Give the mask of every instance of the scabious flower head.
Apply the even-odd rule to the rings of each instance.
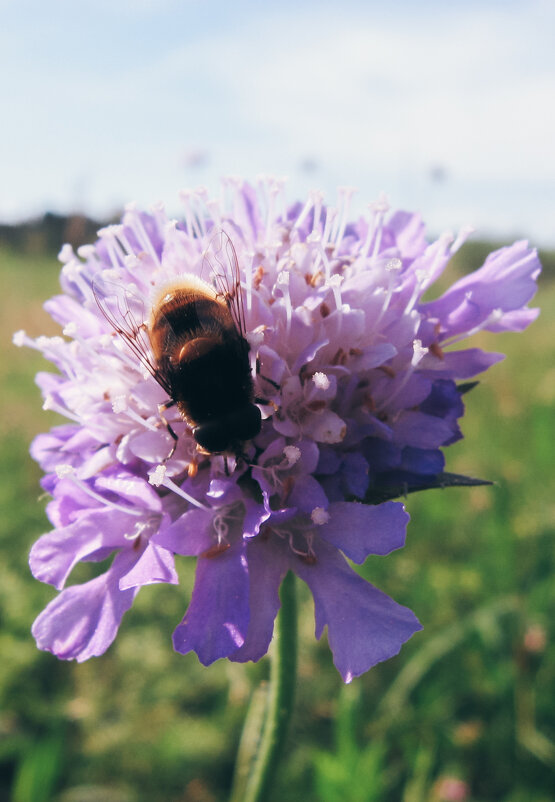
[[[307,583],[314,597],[317,638],[326,629],[336,667],[347,682],[394,654],[421,627],[414,614],[362,579],[346,560],[361,564],[370,553],[383,555],[403,546],[408,516],[402,503],[391,500],[407,491],[465,481],[444,472],[442,448],[461,438],[462,389],[454,382],[471,378],[503,357],[474,348],[460,350],[459,341],[478,331],[522,330],[537,314],[527,307],[540,267],[536,254],[524,241],[492,253],[481,268],[457,282],[435,301],[421,300],[464,238],[445,235],[429,244],[419,215],[390,211],[382,198],[357,222],[349,222],[350,190],[340,191],[337,207],[325,207],[320,193],[312,193],[306,203],[285,207],[281,182],[267,180],[256,189],[239,181],[225,181],[221,199],[212,201],[204,190],[183,193],[183,220],[169,220],[159,205],[147,213],[128,206],[120,224],[102,228],[95,246],[62,249],[61,294],[47,302],[46,309],[63,328],[63,337],[31,339],[19,331],[15,343],[36,346],[59,370],[37,375],[46,405],[70,421],[35,439],[31,453],[46,472],[42,485],[52,496],[46,512],[55,529],[39,538],[29,555],[32,574],[61,591],[33,623],[38,646],[64,659],[84,660],[103,653],[114,640],[122,617],[142,585],[161,582],[178,584],[174,554],[197,556],[196,578],[189,606],[174,634],[174,648],[183,654],[193,650],[204,665],[223,657],[236,661],[258,660],[268,649],[279,604],[278,586],[289,569]],[[237,255],[253,377],[263,419],[260,433],[247,445],[244,458],[199,454],[188,426],[172,408],[164,413],[178,437],[176,452],[158,407],[168,397],[101,313],[92,288],[99,277],[128,288],[147,303],[166,281],[201,272],[206,244],[221,229],[229,235]],[[78,561],[99,561],[114,554],[109,570],[82,585],[65,585]]]

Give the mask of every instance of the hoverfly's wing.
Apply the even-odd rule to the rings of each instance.
[[[101,312],[117,335],[124,341],[131,352],[167,393],[171,395],[168,381],[157,367],[152,355],[146,323],[146,306],[144,300],[128,288],[99,276],[94,276],[92,283],[92,289],[95,300]]]
[[[201,278],[208,283],[215,287],[217,293],[225,301],[239,333],[244,338],[246,333],[246,324],[241,286],[241,278],[240,269],[235,248],[230,238],[221,228],[211,239],[203,256],[201,268]]]

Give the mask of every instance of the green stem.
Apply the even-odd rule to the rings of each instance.
[[[253,760],[248,778],[243,786],[244,777],[237,776],[234,790],[231,799],[243,802],[265,802],[269,799],[271,786],[282,753],[293,708],[296,679],[297,647],[297,620],[295,576],[289,571],[282,584],[280,594],[281,606],[276,623],[271,661],[270,684],[266,705],[266,715],[262,728],[262,733],[257,752]],[[253,701],[255,705],[259,704],[259,697],[255,694]],[[252,709],[247,718],[252,721]],[[240,752],[244,749],[241,743]]]

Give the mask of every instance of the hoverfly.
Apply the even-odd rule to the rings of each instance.
[[[159,407],[160,415],[175,442],[167,460],[172,456],[177,445],[177,436],[162,414],[165,410],[175,405],[192,432],[198,452],[202,454],[230,453],[241,456],[243,444],[257,435],[261,428],[261,412],[254,402],[254,386],[250,363],[237,255],[229,236],[221,230],[212,240],[203,258],[201,277],[186,273],[159,286],[153,295],[148,319],[144,320],[144,303],[127,289],[101,281],[93,281],[93,294],[102,313],[116,332],[168,395],[169,400]]]

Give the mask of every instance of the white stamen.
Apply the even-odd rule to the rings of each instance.
[[[326,391],[330,385],[330,381],[326,374],[322,372],[316,372],[312,377],[313,382],[317,389]]]
[[[64,264],[70,261],[75,258],[75,255],[72,246],[66,242],[62,247],[58,255],[58,260]]]
[[[497,323],[502,319],[504,312],[501,308],[495,309],[488,315],[484,321],[471,329],[447,340],[443,342],[443,346],[447,347],[467,338],[470,337],[491,325]],[[471,291],[466,296],[468,301],[470,301],[472,296]]]
[[[395,287],[397,275],[396,274],[402,266],[401,260],[395,258],[388,260],[385,266],[387,281],[387,288],[380,287],[376,290],[375,295],[382,293],[385,295],[381,310],[373,323],[374,330],[377,330],[383,318],[389,307]]]
[[[372,244],[372,249],[371,258],[375,258],[379,251],[382,235],[383,220],[386,213],[389,209],[389,203],[385,194],[381,193],[377,201],[369,205],[371,217],[366,238],[364,243],[360,251],[360,255],[364,257],[368,256]]]
[[[139,214],[133,204],[129,204],[125,207],[126,211],[124,218],[124,224],[129,225],[135,234],[142,248],[149,254],[156,265],[160,267],[160,261],[151,241],[145,229]]]
[[[468,225],[460,229],[456,238],[453,242],[450,249],[451,254],[456,253],[464,243],[469,236],[473,233],[475,229],[472,226]]]
[[[115,233],[118,240],[121,245],[124,252],[124,263],[127,256],[135,255],[134,250],[129,241],[123,225],[120,225]]]
[[[384,409],[386,405],[390,404],[393,399],[398,396],[398,395],[408,382],[413,374],[415,369],[424,356],[429,352],[428,348],[422,346],[422,341],[416,338],[413,342],[413,353],[410,366],[406,370],[400,382],[387,398],[380,403],[380,409]]]
[[[251,331],[246,333],[246,338],[252,350],[256,352],[264,342],[264,328],[258,327]]]
[[[326,281],[326,286],[328,286],[332,291],[337,310],[341,313],[342,307],[342,301],[340,288],[343,281],[343,275],[335,274]]]
[[[134,526],[132,532],[124,534],[124,539],[131,541],[138,539],[145,529],[149,527],[151,521],[137,521]]]
[[[291,467],[298,462],[301,458],[301,452],[299,448],[295,446],[289,445],[284,448],[283,452],[285,457],[287,461],[287,467]]]
[[[415,339],[413,342],[413,355],[411,359],[411,366],[416,367],[425,355],[429,352],[429,348],[422,346],[422,341],[419,339]]]
[[[115,225],[111,225],[102,228],[97,231],[97,235],[103,240],[107,248],[109,257],[112,265],[116,269],[120,267],[123,262],[124,254],[116,238],[115,231],[119,227]]]
[[[74,413],[70,412],[67,408],[56,402],[51,394],[47,394],[45,397],[42,408],[46,411],[53,411],[77,423],[82,424],[82,421],[80,417]]]
[[[140,263],[140,259],[137,255],[133,253],[134,254],[129,254],[124,257],[123,261],[126,268],[131,272],[139,267]]]
[[[276,288],[279,288],[282,292],[286,314],[286,326],[285,337],[287,341],[290,334],[292,316],[293,311],[290,296],[289,289],[290,273],[286,268],[278,274],[276,282]]]
[[[157,487],[164,483],[167,469],[165,465],[159,464],[154,470],[149,473],[149,483]]]
[[[84,244],[86,245],[78,246],[77,253],[79,257],[85,260],[94,259],[94,261],[99,262],[97,258],[95,245],[90,244]]]
[[[411,296],[405,308],[405,314],[412,312],[417,300],[421,296],[427,276],[426,271],[419,269],[414,270],[415,282]]]
[[[176,494],[183,498],[191,504],[201,509],[210,509],[204,505],[173,482],[166,474],[166,466],[162,465],[158,465],[154,470],[149,473],[149,482],[155,486],[159,486],[162,485]]]
[[[12,339],[13,344],[18,347],[21,347],[28,344],[30,342],[30,338],[29,338],[24,330],[19,330],[13,334]]]
[[[56,465],[55,470],[56,474],[59,479],[69,476],[75,473],[74,467],[68,464],[61,464],[57,466]]]
[[[187,228],[187,232],[190,236],[202,238],[202,233],[194,212],[191,205],[191,199],[192,191],[184,189],[179,192],[179,197],[185,208],[185,220]]]
[[[333,240],[337,247],[342,241],[347,223],[351,200],[354,194],[358,191],[356,187],[340,187],[338,191],[339,198],[338,203],[340,214],[337,219],[337,227],[334,228]]]
[[[324,227],[324,231],[322,237],[322,241],[324,248],[329,244],[333,245],[333,241],[331,239],[331,232],[333,225],[337,218],[338,214],[338,209],[334,207],[328,207],[326,211],[326,218]]]
[[[294,228],[297,229],[301,227],[310,212],[314,202],[312,196],[309,196],[301,212],[294,225]]]
[[[420,292],[422,293],[427,289],[431,282],[437,278],[437,270],[439,262],[445,258],[454,239],[452,232],[445,232],[437,239],[436,246],[437,249],[432,263],[427,272],[427,277],[420,283]]]
[[[77,330],[77,325],[74,321],[69,322],[63,329],[62,333],[66,336],[71,337],[75,337]]]
[[[127,410],[128,406],[126,396],[124,395],[119,395],[112,400],[112,409],[115,414],[121,413]]]
[[[312,191],[314,210],[313,222],[313,226],[312,233],[316,232],[321,233],[321,223],[320,219],[321,215],[321,211],[324,197],[323,192],[319,191]]]
[[[330,519],[330,515],[323,507],[317,507],[312,510],[311,515],[311,519],[314,524],[320,526],[326,524]]]
[[[91,298],[91,293],[90,280],[86,281],[82,274],[81,264],[77,261],[70,261],[62,267],[61,273],[64,278],[76,285],[79,290],[85,298]]]

